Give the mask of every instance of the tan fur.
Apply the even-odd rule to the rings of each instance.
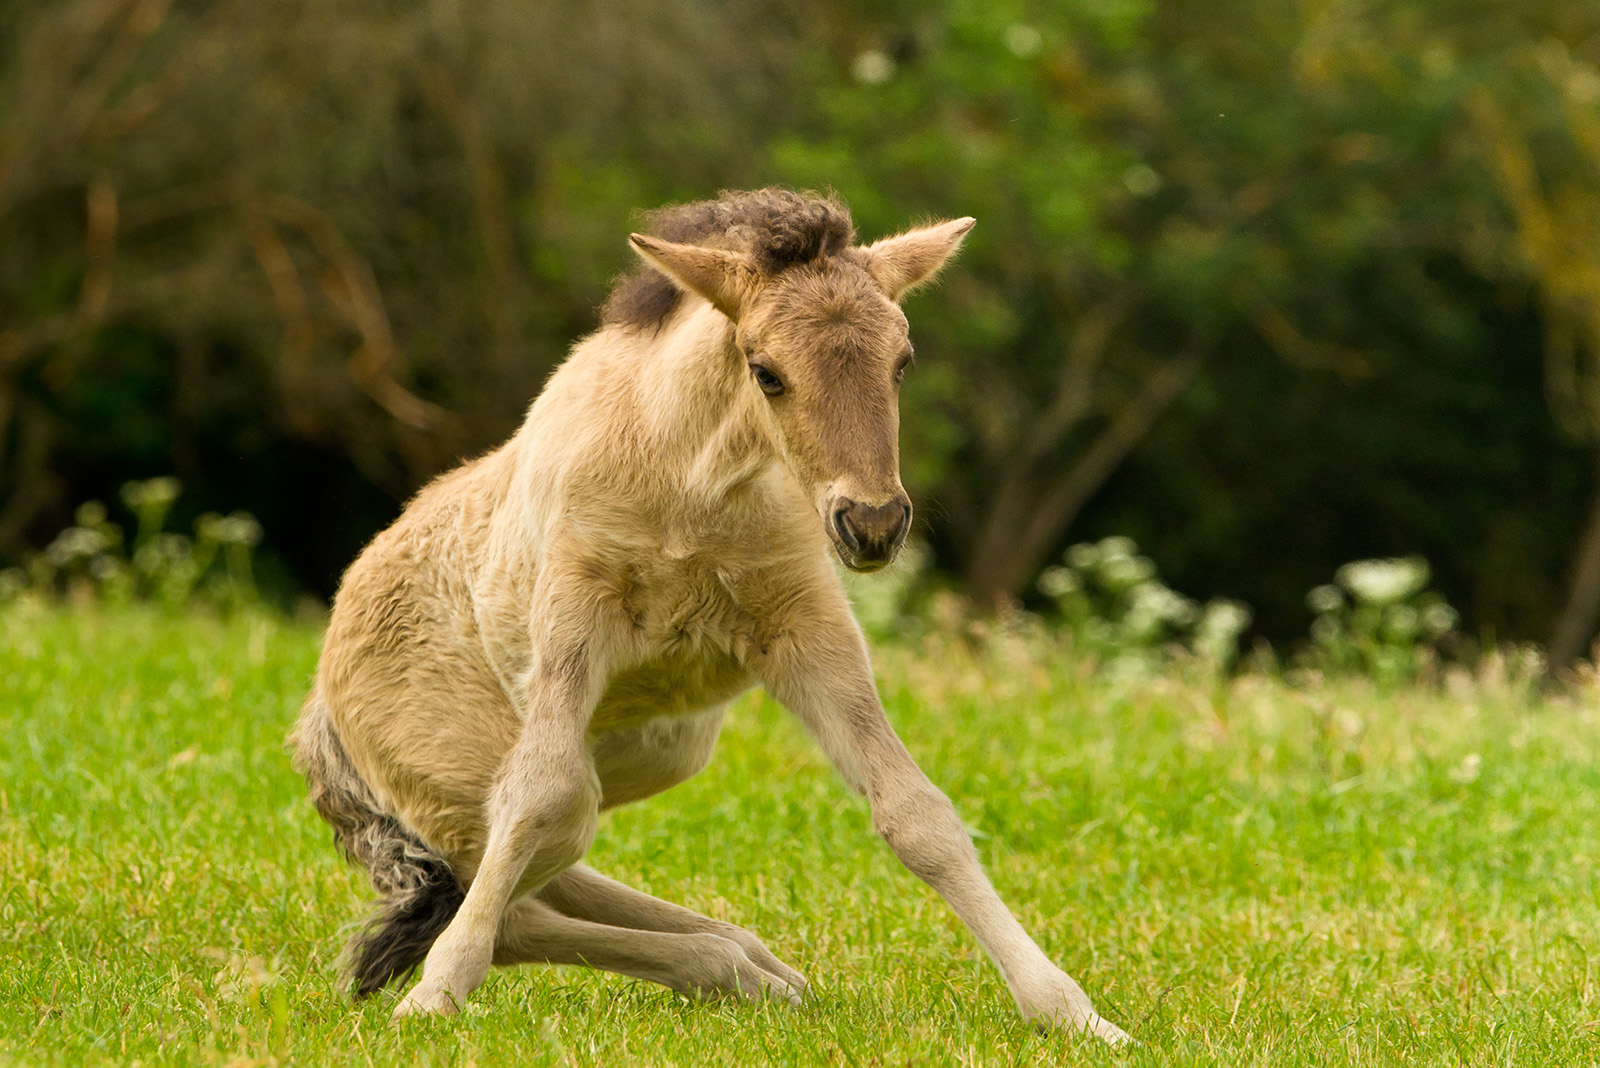
[[[850,784],[870,798],[876,827],[903,862],[949,901],[1000,968],[1027,1017],[1120,1038],[1070,978],[1049,963],[997,898],[951,805],[915,766],[882,714],[862,639],[830,561],[830,549],[864,568],[831,520],[846,500],[869,512],[898,500],[897,371],[908,354],[905,319],[891,298],[932,275],[972,223],[960,220],[765,273],[736,249],[685,246],[635,235],[638,251],[690,293],[655,331],[615,322],[578,344],[508,444],[436,481],[353,564],[338,595],[301,739],[332,731],[374,804],[449,863],[467,893],[396,1013],[454,1011],[495,962],[586,962],[692,991],[799,995],[805,982],[750,934],[613,884],[577,864],[593,838],[599,809],[652,795],[693,774],[708,760],[728,700],[760,683],[800,716]],[[751,377],[756,362],[784,380],[783,396],[767,396]]]

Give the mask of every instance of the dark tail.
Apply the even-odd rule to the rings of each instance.
[[[356,772],[326,716],[317,694],[311,695],[291,739],[295,766],[307,779],[313,804],[333,830],[336,844],[348,861],[365,869],[381,897],[372,915],[350,939],[340,961],[358,999],[369,996],[396,979],[410,975],[423,961],[430,947],[457,913],[465,893],[451,866],[392,816],[380,810],[373,795]]]

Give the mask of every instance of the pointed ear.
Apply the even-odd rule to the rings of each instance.
[[[867,257],[867,269],[875,281],[892,300],[898,301],[907,291],[930,280],[959,246],[964,236],[977,222],[970,216],[933,225],[876,242],[863,250]]]
[[[756,290],[758,274],[753,260],[745,254],[693,245],[670,242],[634,232],[629,238],[630,244],[642,258],[685,290],[703,297],[730,319],[736,322],[745,304]]]

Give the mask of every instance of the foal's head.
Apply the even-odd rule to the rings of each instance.
[[[794,215],[775,220],[767,203],[767,232],[739,221],[704,245],[635,234],[630,239],[640,255],[680,287],[709,301],[735,324],[735,342],[748,370],[747,388],[760,395],[779,453],[816,508],[842,561],[854,571],[874,571],[892,562],[910,527],[911,507],[898,473],[898,399],[900,384],[913,358],[907,323],[897,303],[907,291],[933,277],[975,221],[966,218],[925,227],[866,246],[852,246],[848,215],[833,203],[769,192],[734,197],[769,197]]]

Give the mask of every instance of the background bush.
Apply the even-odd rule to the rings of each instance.
[[[76,501],[111,498],[126,480],[176,472],[188,489],[172,520],[247,507],[265,527],[264,582],[326,594],[357,549],[431,475],[503,439],[629,259],[624,240],[635,209],[765,182],[836,189],[852,206],[862,233],[876,237],[928,215],[975,214],[981,225],[939,291],[913,300],[920,366],[905,390],[905,468],[935,572],[975,598],[1051,607],[1035,580],[1071,543],[1130,534],[1176,590],[1250,603],[1256,633],[1280,639],[1308,632],[1305,593],[1349,560],[1423,554],[1468,633],[1555,641],[1558,662],[1583,650],[1600,611],[1600,516],[1594,487],[1600,407],[1600,8],[1573,0],[1307,5],[1261,0],[1204,9],[1134,3],[597,1],[583,6],[354,0],[19,0],[0,11],[0,558],[19,563],[70,524]]]

